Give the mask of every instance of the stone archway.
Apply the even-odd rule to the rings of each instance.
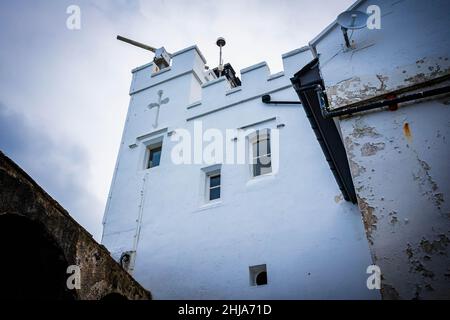
[[[63,300],[98,300],[112,292],[117,292],[128,299],[143,300],[151,299],[151,294],[132,278],[111,256],[105,247],[98,244],[88,232],[73,219],[67,211],[44,191],[35,181],[10,159],[0,151],[0,299]],[[80,288],[68,290],[66,281],[73,274],[66,274],[68,265],[77,265]]]
[[[68,264],[61,249],[41,224],[19,215],[4,214],[0,216],[0,299],[27,300],[71,300],[76,299],[75,292],[67,290],[66,281],[67,277],[66,272]]]

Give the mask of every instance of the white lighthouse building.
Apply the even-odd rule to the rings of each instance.
[[[156,299],[378,299],[380,291],[368,289],[366,272],[372,261],[360,212],[344,188],[340,190],[302,107],[298,104],[264,104],[260,97],[269,94],[276,101],[299,101],[289,78],[314,58],[308,48],[301,48],[282,55],[284,71],[273,75],[264,61],[240,71],[240,81],[233,77],[230,65],[218,77],[216,72],[205,69],[206,60],[195,45],[171,54],[169,65],[150,63],[134,69],[130,93],[131,98],[104,218],[103,244]],[[223,147],[223,154],[215,149],[213,162],[206,160],[212,142]],[[246,161],[239,161],[239,151]]]

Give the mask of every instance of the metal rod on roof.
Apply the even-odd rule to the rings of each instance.
[[[219,46],[220,50],[219,59],[219,64],[218,69],[219,77],[222,76],[223,68],[224,70],[222,55],[222,49],[226,44],[225,38],[219,37],[216,42],[216,45]]]
[[[118,35],[116,39],[127,43],[141,48],[152,52],[155,53],[156,49],[155,48],[144,44]]]

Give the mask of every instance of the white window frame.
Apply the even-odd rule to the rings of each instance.
[[[270,136],[270,129],[266,129],[261,129],[256,131],[249,135],[248,139],[249,143],[249,150],[250,170],[252,178],[257,178],[262,176],[273,175],[272,160],[272,142]],[[270,171],[262,174],[255,175],[255,166],[257,159],[268,156],[270,157]],[[264,140],[267,140],[271,151],[263,155],[259,155],[255,156],[253,151],[254,149],[254,145]]]
[[[143,163],[144,170],[154,170],[154,169],[159,167],[162,163],[163,151],[163,139],[161,136],[160,138],[152,140],[149,141],[144,143],[145,147],[145,151],[144,164]],[[157,166],[149,167],[150,157],[151,151],[158,148],[161,148],[161,152],[159,165]]]
[[[207,192],[206,197],[207,202],[213,202],[220,201],[222,196],[222,176],[220,170],[219,172],[215,172],[213,173],[207,174]],[[214,199],[210,199],[211,193],[211,189],[219,189],[219,194],[220,192],[219,198]],[[218,177],[216,176],[220,176],[220,184],[217,186],[211,187],[210,182],[211,184],[211,178]]]
[[[204,168],[202,168],[203,174],[203,187],[203,199],[202,203],[205,204],[210,204],[219,203],[222,201],[223,195],[223,176],[221,168],[221,164],[217,164]],[[210,200],[210,178],[218,175],[220,175],[220,186],[219,184],[220,192],[220,197],[216,199]]]

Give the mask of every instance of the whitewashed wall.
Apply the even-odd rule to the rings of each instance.
[[[206,83],[202,75],[204,61],[195,46],[174,55],[171,69],[151,78],[151,65],[135,70],[131,90],[131,99],[115,173],[105,214],[103,242],[117,260],[122,252],[136,249],[133,276],[151,291],[155,299],[308,299],[380,298],[378,292],[366,288],[366,268],[372,263],[361,215],[356,205],[344,201],[301,106],[266,105],[261,102],[261,95],[271,92],[274,100],[298,100],[288,78],[313,58],[308,50],[299,49],[283,56],[285,72],[271,76],[267,65],[263,63],[241,70],[243,86],[229,91],[223,78]],[[222,165],[222,196],[220,204],[206,205],[202,202],[204,177],[201,169],[208,165],[175,165],[171,162],[170,151],[175,144],[168,135],[177,135],[177,128],[193,129],[194,121],[202,121],[203,128],[233,129],[261,122],[251,128],[280,128],[280,168],[277,174],[252,179],[248,165]],[[143,170],[146,143],[158,137],[163,137],[163,150],[160,167]],[[253,288],[249,282],[249,266],[267,264],[269,285]],[[171,102],[161,107],[159,129],[152,128],[154,114],[145,107],[157,98],[157,91],[162,89]]]
[[[364,217],[374,262],[380,266],[383,276],[383,298],[450,298],[450,97],[447,95],[401,105],[397,111],[377,110],[349,117],[342,117],[339,122],[359,200],[359,206]],[[365,11],[368,5],[379,5],[382,13],[381,30],[357,30],[353,35],[355,49],[343,50],[343,36],[338,26],[331,27],[312,42],[319,54],[322,74],[332,108],[360,102],[386,93],[450,74],[450,2],[446,1],[359,1],[355,9]],[[448,81],[439,85],[449,85]]]

